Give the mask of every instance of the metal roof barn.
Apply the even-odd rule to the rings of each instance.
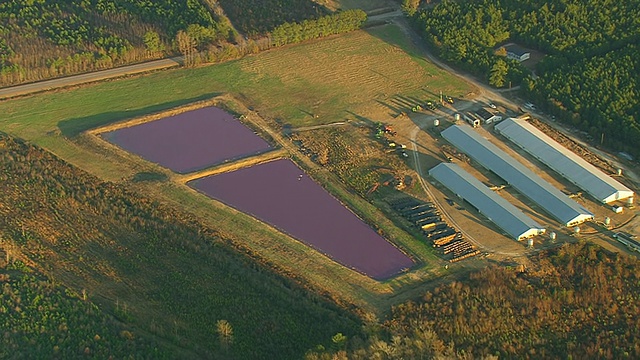
[[[494,127],[498,132],[561,175],[588,193],[597,200],[606,203],[629,198],[634,196],[633,191],[618,182],[576,154],[567,149],[531,124],[523,120],[510,118]]]
[[[449,163],[442,163],[429,170],[429,174],[457,195],[467,201],[472,205],[481,213],[512,237],[518,241],[544,233],[545,229],[513,205],[490,189],[477,179],[457,165]]]
[[[464,125],[454,125],[441,132],[442,136],[461,151],[465,153],[481,165],[502,178],[517,190],[546,211],[557,220],[566,226],[571,227],[594,218],[592,213],[544,180],[522,164],[506,154],[495,145],[475,132],[471,127]]]

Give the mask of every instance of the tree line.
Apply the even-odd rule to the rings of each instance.
[[[311,0],[218,0],[227,15],[238,30],[250,38],[258,38],[271,31],[280,25],[286,23],[300,22],[307,19],[315,19],[330,14],[329,10],[315,1]]]
[[[553,56],[544,59],[539,65],[539,69],[545,69],[535,81],[531,80],[526,81],[523,90],[527,97],[542,105],[545,109],[560,119],[587,132],[599,144],[603,144],[620,151],[625,151],[640,158],[640,103],[638,99],[640,92],[640,46],[632,43],[621,48],[601,55],[585,58],[572,62],[565,58]]]
[[[274,46],[279,46],[287,44],[297,43],[308,40],[315,39],[331,35],[349,32],[358,29],[363,25],[367,18],[366,13],[358,8],[324,16],[316,19],[305,20],[301,22],[285,23],[277,27],[271,31],[271,38]]]
[[[199,1],[186,0],[176,1],[163,0],[151,2],[139,0],[78,0],[26,2],[15,0],[0,3],[0,86],[109,68],[116,66],[178,54],[185,55],[185,66],[226,61],[273,47],[358,29],[367,18],[363,12],[353,10],[332,14],[325,8],[311,1],[272,0],[266,3],[207,0]],[[225,14],[226,9],[245,35],[239,34]]]
[[[374,322],[364,325],[369,335],[362,339],[352,339],[339,351],[313,351],[307,354],[307,360],[326,359],[422,359],[445,358],[462,359],[539,358],[588,359],[594,358],[619,359],[640,357],[640,317],[634,316],[640,312],[640,262],[635,258],[608,251],[592,243],[568,244],[536,255],[529,269],[493,266],[471,274],[461,280],[441,285],[425,293],[418,299],[395,306],[389,318],[380,325]]]
[[[138,0],[76,0],[54,1],[26,1],[10,0],[0,3],[0,32],[2,36],[0,43],[0,86],[107,68],[128,63],[158,58],[168,54],[174,54],[174,39],[179,30],[188,31],[201,40],[204,32],[207,41],[216,42],[227,41],[237,35],[223,13],[212,12],[200,1],[178,1],[162,0],[153,2]]]
[[[299,23],[285,23],[277,27],[265,37],[240,41],[238,44],[224,43],[220,45],[208,46],[203,46],[197,42],[195,38],[187,32],[179,32],[176,39],[180,52],[184,55],[186,67],[206,63],[216,63],[239,58],[246,55],[253,54],[275,47],[292,44],[327,36],[357,30],[365,23],[367,16],[365,12],[359,9],[352,9],[324,16],[317,19],[303,21]]]
[[[499,87],[523,84],[523,93],[545,110],[589,133],[607,145],[640,156],[640,108],[633,99],[640,91],[637,75],[637,45],[640,41],[640,25],[636,20],[640,14],[640,9],[636,1],[591,0],[587,1],[557,0],[548,1],[528,0],[510,1],[488,0],[459,1],[445,0],[435,5],[425,6],[426,1],[408,0],[403,2],[403,7],[426,42],[445,60],[486,80],[489,84]],[[502,45],[511,41],[544,52],[547,56],[536,66],[536,80],[521,63],[506,58]]]

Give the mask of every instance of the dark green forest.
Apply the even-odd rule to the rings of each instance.
[[[523,0],[519,1],[483,0],[459,1],[444,0],[436,5],[427,5],[425,1],[405,1],[404,7],[425,40],[445,60],[488,81],[492,85],[499,87],[523,84],[522,93],[545,110],[589,133],[593,138],[604,139],[604,144],[640,156],[640,94],[640,53],[637,45],[640,41],[640,3],[636,0],[591,0],[587,1],[565,0]],[[511,41],[547,54],[535,68],[535,77],[517,61],[507,59],[498,50],[500,46]]]
[[[348,10],[334,14],[323,16],[317,19],[311,20],[305,20],[301,22],[285,23],[275,28],[271,33],[271,37],[274,45],[279,46],[293,43],[297,43],[308,40],[315,39],[331,35],[353,31],[358,29],[364,24],[367,19],[366,13],[358,9],[353,10]]]
[[[185,57],[185,65],[188,66],[206,63],[217,63],[235,59],[271,48],[316,39],[327,36],[349,32],[359,29],[365,23],[367,16],[364,11],[357,9],[352,9],[336,13],[322,16],[316,19],[310,19],[299,22],[286,22],[273,29],[267,38],[243,40],[237,45],[226,43],[218,47],[210,47],[200,50],[195,42],[180,49]]]
[[[591,243],[565,244],[567,245],[536,255],[530,268],[523,272],[507,267],[492,266],[469,275],[464,279],[441,285],[417,299],[394,307],[391,316],[380,326],[367,326],[369,337],[352,341],[343,352],[337,354],[337,359],[429,359],[441,357],[465,359],[493,358],[631,359],[640,357],[640,265],[637,259],[611,252]],[[312,352],[307,355],[307,359],[331,359],[332,353]]]
[[[249,37],[255,37],[263,35],[284,23],[289,23],[300,22],[307,19],[314,19],[329,14],[328,9],[311,0],[219,0],[220,4],[229,18],[237,29]]]
[[[171,348],[157,343],[152,339],[133,330],[114,317],[106,314],[92,302],[81,300],[79,295],[54,283],[25,267],[20,261],[15,261],[9,270],[0,270],[0,284],[2,288],[0,295],[0,326],[3,334],[0,338],[0,359],[19,358],[51,358],[67,359],[83,357],[96,358],[162,358],[169,359],[175,356]]]
[[[306,350],[319,344],[330,345],[332,336],[339,332],[351,336],[359,331],[357,318],[285,274],[276,274],[270,264],[265,264],[242,248],[237,248],[213,230],[202,226],[192,215],[178,211],[119,185],[102,181],[62,161],[46,151],[5,135],[0,136],[0,245],[13,261],[19,260],[43,273],[53,281],[69,287],[72,292],[97,304],[96,314],[102,311],[116,316],[135,332],[149,333],[188,352],[177,357],[190,358],[194,356],[261,359],[266,358],[301,358]],[[16,312],[26,314],[27,302],[23,311],[15,305],[15,299],[10,294],[0,302],[0,311],[7,311],[19,321],[9,328],[17,330],[31,326]],[[58,343],[60,354],[74,353],[76,344],[95,344],[84,336],[80,339]],[[86,320],[84,332],[94,331],[101,336],[109,334],[99,326],[103,320]],[[10,332],[3,340],[11,348],[24,343],[23,334]],[[44,344],[33,358],[50,358],[52,349],[48,344],[58,338],[42,340]],[[37,331],[53,332],[57,322],[41,322]],[[10,292],[30,292],[18,282]],[[120,343],[123,352],[132,347]]]

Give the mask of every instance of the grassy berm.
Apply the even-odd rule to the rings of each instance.
[[[44,274],[53,282],[66,287],[81,300],[96,304],[98,309],[122,322],[133,336],[143,335],[171,351],[177,358],[270,358],[274,359],[303,358],[305,351],[318,345],[331,346],[331,337],[339,332],[349,337],[357,334],[360,324],[356,317],[266,264],[261,264],[240,249],[234,248],[213,230],[204,227],[191,216],[153,201],[141,194],[133,193],[122,186],[100,180],[60,160],[46,151],[6,135],[0,135],[0,244],[9,256]],[[56,357],[54,351],[82,355],[86,346],[65,349],[62,342],[57,349],[44,347],[37,357],[44,358]],[[1,299],[0,309],[11,314],[21,309]],[[0,340],[0,347],[13,336],[27,336],[18,328]],[[40,325],[43,335],[52,330],[48,321]],[[135,357],[152,356],[142,349]],[[13,292],[28,293],[28,288],[16,288]],[[96,326],[95,333],[100,336],[101,328]]]

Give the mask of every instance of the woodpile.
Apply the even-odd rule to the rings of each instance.
[[[454,228],[445,222],[436,208],[432,203],[425,202],[408,196],[388,201],[392,208],[399,213],[414,226],[420,229],[427,239],[434,247],[443,249],[443,255],[450,257],[449,262],[456,262],[476,255],[480,253],[472,244],[463,239],[463,236]]]

